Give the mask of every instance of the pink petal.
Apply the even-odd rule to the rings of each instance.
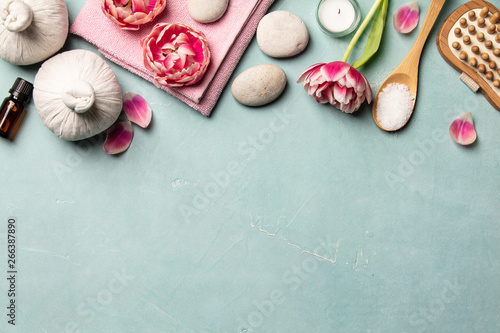
[[[413,31],[418,24],[419,18],[419,11],[418,0],[406,4],[400,7],[396,12],[393,17],[393,23],[396,30],[401,33],[405,34]]]
[[[170,43],[166,43],[161,47],[162,51],[175,51],[176,48],[174,44]]]
[[[306,78],[307,77],[317,68],[322,66],[326,64],[324,63],[317,63],[319,64],[315,64],[307,68],[300,76],[297,81],[297,83],[299,83],[303,82]]]
[[[315,93],[318,97],[319,96],[322,94],[323,94],[324,90],[330,87],[331,83],[329,82],[324,82],[317,86]]]
[[[454,120],[451,125],[449,129],[450,135],[455,142],[462,145],[469,145],[476,141],[477,135],[475,130],[473,121],[472,116],[470,112],[466,112]]]
[[[315,95],[316,92],[318,88],[318,85],[316,84],[309,84],[311,85],[307,85],[307,87],[306,86],[305,84],[304,87],[305,88],[307,88],[306,91],[307,89],[308,96],[312,96]]]
[[[143,0],[132,0],[132,10],[134,13],[137,12],[145,12],[146,10],[145,4]]]
[[[167,68],[171,68],[175,66],[176,61],[180,60],[179,59],[179,55],[175,53],[171,53],[167,55],[164,60],[164,66]]]
[[[179,51],[178,56],[179,54],[179,60],[176,64],[176,68],[181,70],[185,67],[187,60],[187,55],[184,53],[180,53]]]
[[[137,94],[130,92],[126,92],[124,96],[124,101],[123,105],[124,111],[127,116],[127,119],[143,128],[147,128],[151,122],[152,116],[152,111],[146,100],[141,96]]]
[[[146,9],[146,12],[151,12],[155,10],[157,4],[157,0],[150,0],[148,5]]]
[[[188,55],[196,55],[197,52],[196,52],[191,44],[182,44],[178,49],[178,53],[182,53]]]
[[[305,83],[316,86],[322,84],[323,82],[327,82],[327,79],[322,75],[321,70],[322,67],[319,67],[308,74],[304,81],[304,83]]]
[[[150,53],[150,58],[154,60],[152,61],[163,61],[164,57],[163,54],[162,49],[160,49],[153,39],[149,44],[149,48],[148,50]]]
[[[106,139],[103,145],[104,150],[109,154],[116,154],[120,153],[124,151],[129,147],[133,137],[132,125],[130,121],[123,122],[119,122],[110,127],[107,131],[106,135]]]
[[[351,67],[350,65],[344,62],[339,61],[335,61],[327,64],[321,67],[321,72],[324,77],[328,80],[334,82],[335,82],[343,78],[349,71]]]
[[[366,88],[365,91],[365,96],[368,103],[369,105],[372,102],[373,94],[371,87],[368,81],[364,75],[363,76],[363,80],[364,78]]]
[[[186,44],[190,43],[189,37],[188,37],[186,33],[182,33],[175,39],[175,43],[179,44]]]
[[[207,58],[207,54],[205,52],[208,50],[204,45],[201,40],[198,40],[191,44],[194,53],[194,60],[199,63],[203,63],[205,58]]]
[[[346,98],[347,92],[347,88],[336,84],[334,87],[334,99],[341,103],[347,103],[350,101]]]
[[[340,110],[346,113],[348,113],[350,114],[354,112],[359,108],[360,104],[360,103],[351,100],[348,104],[343,104],[340,106]]]
[[[329,103],[333,105],[335,103],[334,94],[334,88],[333,86],[329,86],[324,90],[324,94],[327,99]]]

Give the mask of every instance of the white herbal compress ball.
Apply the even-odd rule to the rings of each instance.
[[[64,139],[72,141],[85,139],[100,133],[108,128],[116,121],[120,114],[123,106],[122,92],[114,72],[104,60],[93,52],[82,50],[72,50],[57,55],[43,63],[34,80],[33,100],[39,114],[46,126],[58,136]]]
[[[68,34],[68,11],[64,0],[0,0],[0,57],[6,61],[18,65],[27,65],[36,63],[45,60],[57,52],[64,44]]]

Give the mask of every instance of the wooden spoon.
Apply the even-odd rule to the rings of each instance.
[[[426,16],[418,36],[413,46],[407,55],[400,64],[387,78],[380,87],[374,100],[372,113],[375,123],[382,129],[388,131],[395,131],[407,124],[405,123],[398,128],[388,129],[382,127],[377,120],[377,109],[379,93],[390,84],[403,84],[407,85],[413,97],[412,108],[411,112],[413,112],[417,95],[418,81],[418,72],[421,53],[430,32],[446,0],[432,0],[427,12]]]

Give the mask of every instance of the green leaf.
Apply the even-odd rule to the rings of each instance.
[[[370,10],[367,14],[365,18],[356,32],[347,48],[347,49],[342,60],[343,62],[347,62],[351,52],[371,20],[381,6],[383,2],[383,1],[387,1],[389,0],[375,0]]]
[[[383,0],[381,5],[378,10],[374,18],[372,25],[363,53],[359,59],[352,64],[352,67],[358,68],[364,64],[373,57],[379,48],[385,26],[388,9],[388,0]]]

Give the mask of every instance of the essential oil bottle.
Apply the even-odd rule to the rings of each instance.
[[[10,96],[5,98],[1,106],[0,117],[0,136],[12,140],[17,132],[19,126],[23,119],[26,112],[26,102],[30,99],[33,89],[33,85],[29,82],[21,78],[17,78],[11,89],[9,90]]]

